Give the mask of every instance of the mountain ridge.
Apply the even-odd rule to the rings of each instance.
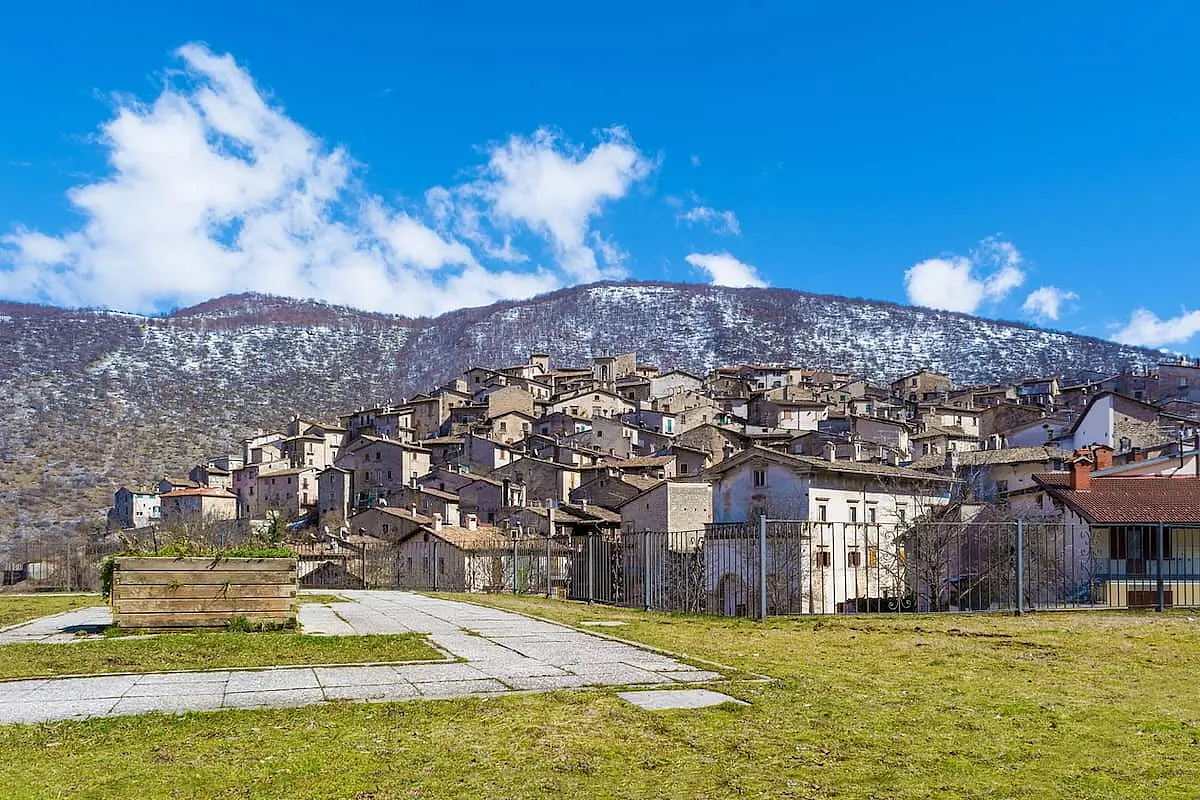
[[[422,318],[373,313],[317,302],[248,293],[224,296],[158,317],[11,303],[0,303],[0,373],[9,401],[0,405],[0,520],[0,541],[97,524],[120,484],[153,480],[234,448],[244,435],[281,425],[292,413],[322,417],[351,408],[397,401],[450,379],[472,365],[497,367],[522,362],[534,351],[550,352],[554,365],[583,364],[601,349],[638,352],[640,361],[701,372],[725,364],[757,361],[837,368],[882,381],[924,365],[949,373],[959,384],[1055,373],[1074,377],[1115,372],[1125,366],[1146,366],[1163,357],[1158,352],[1026,325],[891,303],[777,289],[746,289],[657,282],[604,282]]]

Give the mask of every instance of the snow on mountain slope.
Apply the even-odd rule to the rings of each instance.
[[[523,301],[455,311],[434,319],[406,319],[306,301],[251,295],[224,297],[161,318],[0,303],[0,376],[6,395],[0,407],[0,513],[12,526],[0,528],[0,541],[101,524],[113,491],[121,485],[183,472],[204,457],[235,450],[239,439],[257,429],[279,426],[294,413],[326,417],[339,410],[398,401],[454,377],[470,365],[500,366],[524,362],[530,351],[545,350],[557,365],[584,364],[599,350],[637,351],[641,362],[703,371],[718,365],[758,360],[844,368],[882,381],[924,364],[948,372],[959,382],[982,382],[1036,374],[1093,375],[1153,362],[1155,353],[1098,340],[944,312],[784,290],[636,283],[581,286]]]

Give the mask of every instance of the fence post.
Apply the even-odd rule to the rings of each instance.
[[[767,595],[766,566],[767,554],[766,541],[767,519],[763,513],[759,518],[759,540],[758,545],[759,567],[759,619],[765,621],[767,617]]]
[[[1016,564],[1016,612],[1018,616],[1025,614],[1024,589],[1024,560],[1023,556],[1024,546],[1024,533],[1023,520],[1018,519],[1016,523],[1016,546],[1015,550]]]
[[[1165,611],[1165,591],[1163,574],[1164,528],[1164,522],[1157,523],[1156,538],[1156,583],[1157,597],[1156,610],[1160,612]]]
[[[513,541],[513,583],[512,592],[514,595],[519,593],[518,585],[519,571],[518,538],[514,532]]]
[[[548,599],[552,597],[552,585],[551,570],[552,556],[551,543],[555,533],[554,514],[555,509],[552,507],[548,509],[548,533],[546,541],[546,557],[545,564],[546,578],[545,582],[546,588],[546,596]]]
[[[643,585],[643,610],[649,611],[651,604],[651,597],[650,578],[651,572],[649,560],[650,551],[649,542],[649,533],[645,531],[641,532],[642,540]]]
[[[587,536],[588,583],[587,596],[587,601],[590,605],[594,599],[595,559],[594,535],[594,531],[588,531]]]
[[[432,575],[432,585],[433,591],[438,591],[437,546],[437,538],[431,538],[431,552],[430,563]]]

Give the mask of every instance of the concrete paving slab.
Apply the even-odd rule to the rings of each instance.
[[[605,663],[607,664],[596,664],[570,665],[565,668],[571,672],[587,679],[590,685],[630,685],[672,683],[671,679],[658,673],[623,664]]]
[[[322,687],[351,686],[358,685],[362,686],[395,683],[398,677],[395,668],[390,666],[379,666],[359,667],[348,666],[344,667],[317,667],[313,669],[319,683]]]
[[[192,695],[217,694],[223,694],[226,689],[226,682],[167,683],[159,683],[137,684],[124,694],[122,699],[139,698],[167,698]]]
[[[603,628],[610,627],[621,627],[627,625],[627,623],[623,621],[609,620],[595,620],[591,621],[583,621],[578,624],[584,627],[599,627]]]
[[[82,700],[78,699],[45,701],[34,703],[12,704],[0,707],[0,724],[36,723],[60,721],[110,715],[119,698]]]
[[[709,707],[729,703],[746,706],[745,702],[721,693],[703,689],[683,689],[676,690],[642,691],[621,692],[618,696],[636,706],[648,710],[695,709]]]
[[[486,677],[480,669],[473,665],[459,662],[444,664],[425,664],[402,666],[395,667],[395,673],[401,679],[416,683],[421,682],[450,682],[480,679]]]
[[[343,686],[329,686],[324,689],[324,697],[330,701],[371,701],[382,702],[410,700],[421,696],[414,685],[406,683],[390,683],[391,684]]]
[[[571,674],[563,674],[559,675],[537,676],[511,676],[503,678],[504,683],[517,690],[528,691],[546,691],[581,688],[593,685],[588,678]]]
[[[260,692],[269,692],[279,690],[319,689],[320,685],[313,670],[309,668],[283,668],[257,671],[246,671],[232,672],[227,685],[227,693]]]
[[[325,701],[325,696],[320,688],[307,688],[303,689],[289,689],[262,691],[226,692],[222,702],[222,708],[269,708],[296,707],[321,703]]]
[[[176,714],[190,712],[216,710],[222,707],[224,693],[205,693],[188,691],[188,693],[165,696],[127,696],[120,699],[111,711],[112,715],[130,715],[150,713]]]
[[[509,691],[508,686],[495,679],[482,679],[451,682],[418,683],[414,684],[423,698],[451,698],[482,694],[502,693]]]

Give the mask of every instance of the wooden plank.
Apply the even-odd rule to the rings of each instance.
[[[242,559],[208,558],[128,557],[116,558],[117,571],[130,572],[153,571],[212,571],[216,570],[231,571],[251,571],[296,570],[296,558]]]
[[[115,587],[113,595],[115,602],[144,599],[194,599],[198,600],[218,598],[290,598],[296,595],[297,590],[294,584],[256,584],[244,585],[234,584],[227,586],[223,584],[182,585],[174,586],[169,584],[147,585],[133,585],[119,584]]]
[[[127,614],[158,613],[220,613],[236,615],[264,612],[275,614],[286,614],[295,604],[291,598],[238,598],[186,599],[135,599],[119,601],[116,606],[116,613],[122,617]]]
[[[296,571],[247,571],[235,573],[204,571],[196,572],[163,570],[153,571],[117,572],[114,576],[115,586],[142,586],[179,584],[206,585],[230,583],[244,585],[257,584],[294,585],[296,581]]]
[[[250,623],[266,622],[277,624],[295,621],[294,615],[275,616],[264,614],[241,614],[215,613],[207,614],[155,613],[121,614],[117,619],[117,626],[128,629],[159,629],[209,627],[214,628],[226,628],[233,617],[245,616]]]

